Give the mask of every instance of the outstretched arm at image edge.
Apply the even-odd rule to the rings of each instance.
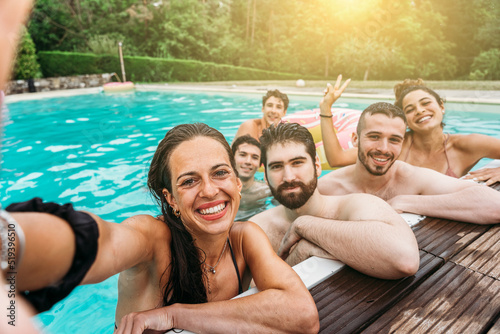
[[[97,257],[94,263],[81,284],[91,284],[100,282],[112,276],[141,263],[153,260],[154,253],[152,245],[156,245],[155,238],[160,238],[165,235],[159,232],[163,226],[161,222],[149,215],[140,215],[129,218],[119,224],[108,222],[101,219],[97,216],[89,213],[98,223],[100,233]],[[164,240],[158,242],[168,242]]]
[[[172,328],[181,328],[194,332],[225,333],[232,332],[315,333],[319,332],[319,321],[316,307],[310,294],[295,272],[275,254],[263,231],[256,225],[252,223],[245,223],[242,246],[246,261],[251,271],[256,284],[260,292],[249,296],[230,300],[191,305],[183,304],[178,304],[151,311],[129,314],[122,319],[117,333],[140,333],[147,328],[161,330]]]

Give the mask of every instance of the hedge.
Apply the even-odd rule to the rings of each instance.
[[[129,57],[124,57],[127,80],[142,82],[192,82],[215,81],[246,80],[295,80],[299,78],[306,79],[317,79],[313,77],[296,74],[268,71],[257,69],[190,60],[168,59],[145,57]],[[39,61],[44,77],[66,76],[117,72],[121,76],[120,62],[118,56],[100,55],[52,51],[42,51],[38,53]]]

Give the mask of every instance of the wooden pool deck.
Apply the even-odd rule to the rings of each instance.
[[[413,226],[420,250],[420,267],[415,276],[393,281],[372,278],[345,266],[332,276],[311,288],[310,291],[318,308],[321,326],[320,333],[476,333],[500,334],[500,225],[478,225],[433,218],[427,218]],[[500,192],[500,182],[492,186]]]

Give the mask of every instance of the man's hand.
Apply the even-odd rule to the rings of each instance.
[[[341,95],[352,79],[347,79],[341,87],[340,84],[342,80],[342,75],[340,74],[337,79],[334,87],[329,82],[324,92],[324,96],[320,102],[320,106],[321,114],[327,116],[331,116],[331,108],[334,103]]]
[[[303,238],[296,232],[295,225],[296,224],[292,223],[289,228],[282,240],[281,243],[280,247],[278,251],[278,257],[279,255],[282,259],[286,260],[290,253],[291,248]]]
[[[283,238],[280,247],[277,254],[291,266],[293,266],[303,261],[312,256],[316,256],[324,258],[334,259],[337,260],[333,256],[323,249],[315,244],[307,240],[302,238],[297,232],[295,223],[292,223],[289,229]]]
[[[487,186],[493,185],[494,183],[499,182],[500,182],[500,167],[496,167],[498,168],[486,168],[475,171],[472,171],[463,178],[466,179],[472,179],[475,181],[484,181]]]
[[[389,199],[386,201],[396,212],[400,214],[405,212],[403,208],[403,204],[404,202],[401,197],[405,195],[400,195]]]
[[[285,261],[288,265],[293,266],[313,256],[317,256],[323,258],[329,259],[338,260],[329,253],[320,247],[305,239],[300,239],[295,245],[288,256]]]

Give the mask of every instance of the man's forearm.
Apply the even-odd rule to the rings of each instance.
[[[403,195],[395,197],[389,201],[393,208],[400,211],[407,212],[433,217],[460,221],[479,224],[494,224],[500,222],[500,192],[482,185],[469,187],[455,193],[440,195]]]
[[[297,234],[326,251],[334,258],[339,260],[359,271],[371,276],[387,279],[396,279],[414,274],[418,268],[418,248],[413,234],[407,225],[395,225],[378,221],[340,221],[309,216],[302,216],[295,221]]]

